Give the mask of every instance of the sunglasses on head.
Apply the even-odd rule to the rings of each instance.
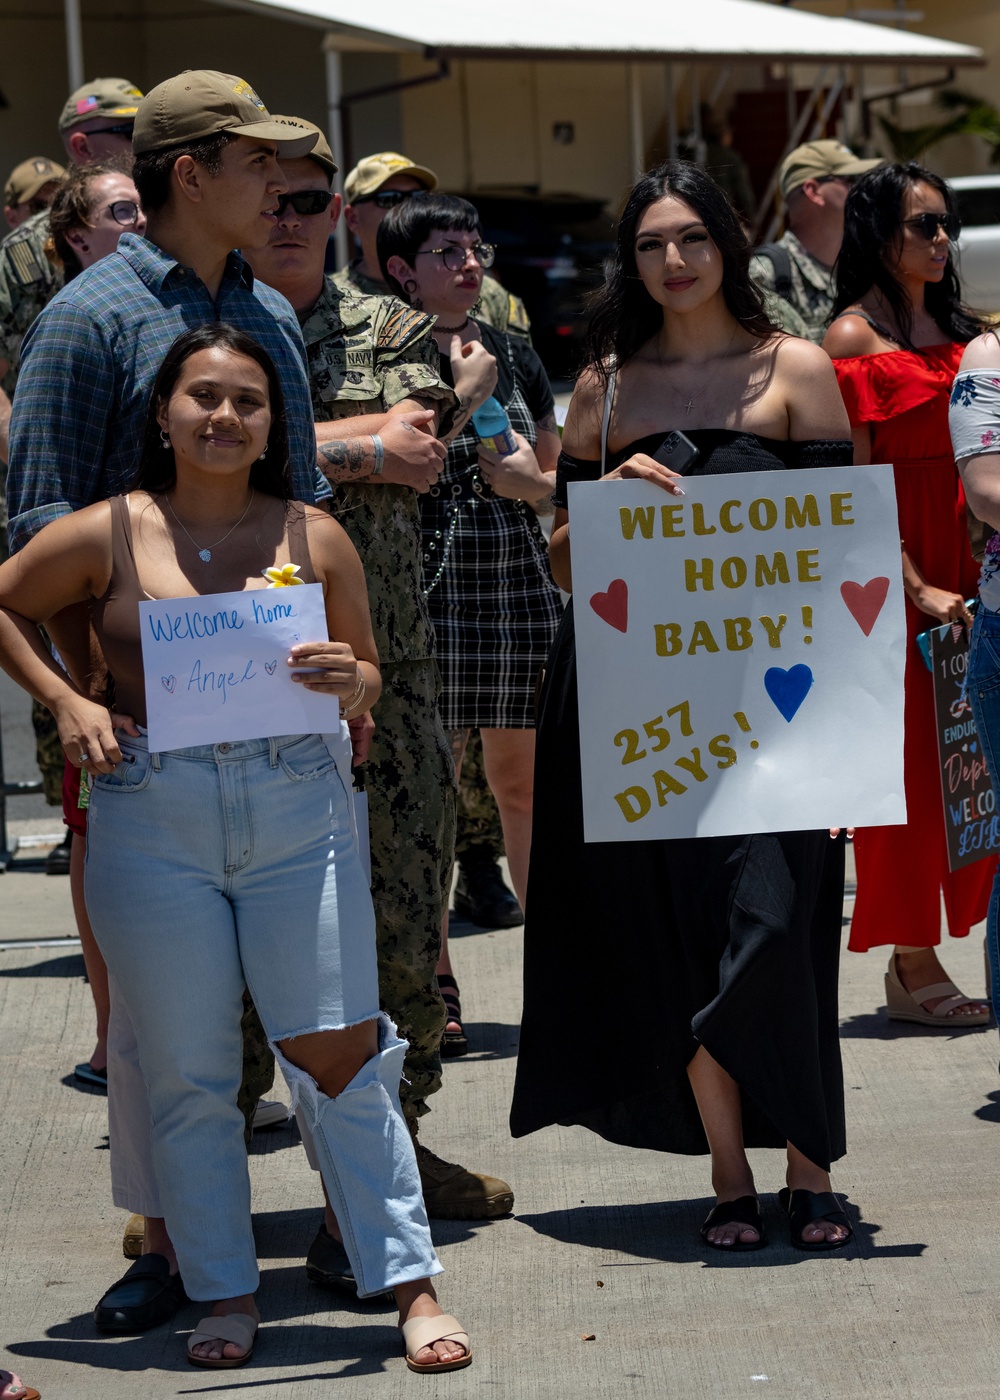
[[[320,214],[328,209],[333,198],[332,192],[325,190],[308,190],[287,194],[281,197],[277,209],[277,217],[281,218],[289,204],[298,216],[308,216]]]
[[[353,202],[354,204],[366,202],[372,203],[381,210],[390,210],[407,199],[417,191],[387,190],[385,191],[378,191],[373,194],[356,198]]]
[[[914,228],[924,240],[931,241],[936,237],[939,229],[943,230],[949,240],[956,240],[961,232],[962,225],[960,217],[953,213],[936,214],[931,212],[926,212],[903,221],[908,225]]]

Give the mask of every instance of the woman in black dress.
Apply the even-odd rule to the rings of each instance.
[[[511,1123],[515,1137],[550,1124],[581,1124],[618,1143],[681,1153],[711,1153],[716,1204],[701,1232],[714,1249],[757,1249],[766,1242],[746,1147],[777,1146],[787,1151],[786,1191],[782,1192],[793,1246],[813,1250],[836,1248],[851,1238],[847,1219],[830,1187],[829,1166],[845,1152],[843,1093],[838,1037],[837,994],[844,848],[825,831],[584,845],[572,605],[550,656],[538,727],[534,817],[526,928],[524,1017]],[[570,532],[565,491],[568,480],[642,478],[675,493],[677,475],[650,458],[670,430],[682,429],[700,450],[691,474],[748,472],[852,463],[849,425],[830,364],[818,346],[783,335],[772,326],[748,274],[750,245],[724,192],[696,166],[670,161],[638,182],[620,219],[616,263],[590,328],[590,363],[577,384],[564,434],[551,552],[554,576],[570,590]]]

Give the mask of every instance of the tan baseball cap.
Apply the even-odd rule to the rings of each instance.
[[[67,174],[62,166],[45,157],[35,157],[22,162],[10,174],[4,188],[4,200],[7,207],[14,208],[33,199],[43,187],[52,182],[61,180]]]
[[[376,193],[386,181],[394,176],[409,175],[421,182],[428,191],[437,187],[438,179],[435,173],[427,168],[418,166],[399,153],[393,152],[383,152],[362,159],[346,177],[344,185],[345,199],[347,204]]]
[[[787,199],[790,194],[807,180],[835,176],[853,177],[861,175],[883,163],[881,159],[861,159],[843,143],[833,139],[823,139],[801,145],[790,152],[781,165],[778,176],[779,188],[783,199]]]
[[[272,116],[271,121],[293,128],[297,127],[316,136],[315,145],[307,152],[307,156],[320,164],[331,180],[337,169],[330,146],[324,133],[318,126],[304,118],[287,116]],[[280,153],[287,156],[287,151]]]
[[[273,119],[252,87],[241,78],[213,70],[188,70],[157,85],[142,99],[136,116],[133,137],[133,150],[137,155],[170,148],[221,133],[237,136],[248,136],[273,143],[281,155],[292,158],[309,154],[316,143],[316,131],[304,131],[298,136],[290,136],[290,126]]]
[[[128,80],[121,78],[98,78],[75,90],[66,101],[59,118],[58,129],[63,132],[82,122],[98,117],[134,118],[143,93]]]

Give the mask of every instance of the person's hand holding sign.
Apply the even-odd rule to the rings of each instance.
[[[350,700],[365,678],[349,644],[336,641],[317,641],[293,645],[286,664],[293,668],[309,668],[305,670],[293,670],[292,679],[312,690],[337,696],[343,703]]]
[[[602,477],[601,481],[609,481],[629,479],[640,479],[648,481],[677,496],[682,496],[686,494],[680,485],[681,478],[680,474],[663,465],[644,453],[638,453],[627,459],[616,469]]]

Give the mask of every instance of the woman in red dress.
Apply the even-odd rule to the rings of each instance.
[[[908,644],[905,675],[904,768],[908,824],[859,830],[855,842],[858,888],[849,946],[854,952],[893,944],[886,980],[889,1018],[947,1027],[988,1023],[988,1005],[963,996],[949,979],[938,958],[941,890],[951,937],[963,937],[986,915],[995,861],[987,858],[949,873],[935,730],[932,679],[914,639],[919,632],[948,621],[972,622],[964,600],[975,594],[978,571],[968,541],[964,495],[955,467],[948,427],[948,396],[966,343],[980,333],[981,325],[962,304],[950,247],[960,228],[948,187],[937,175],[912,163],[878,167],[856,181],[845,206],[845,235],[838,263],[834,319],[823,344],[833,361],[852,426],[856,464],[893,463],[900,525]]]

